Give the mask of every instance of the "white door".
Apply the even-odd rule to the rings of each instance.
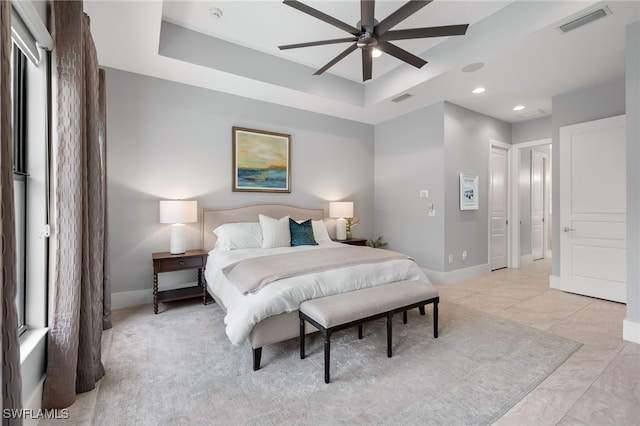
[[[533,150],[531,153],[532,156],[531,161],[531,252],[533,260],[544,258],[544,169],[545,157],[541,152]]]
[[[626,302],[626,175],[625,116],[619,116],[560,128],[560,227],[561,231],[560,250],[560,290],[568,291],[620,302]]]
[[[508,151],[499,147],[491,146],[490,174],[490,264],[491,270],[507,267],[508,234],[507,232],[508,194],[508,188],[507,184],[508,174]]]

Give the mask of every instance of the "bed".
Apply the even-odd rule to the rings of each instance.
[[[229,209],[204,209],[203,214],[203,248],[209,253],[205,274],[208,293],[224,311],[226,332],[231,343],[238,345],[248,341],[253,351],[253,370],[260,369],[262,347],[299,336],[299,321],[297,307],[302,301],[348,291],[404,280],[415,280],[431,285],[423,271],[407,256],[394,256],[389,251],[353,247],[331,241],[325,230],[324,209],[310,209],[277,204],[263,204]],[[392,257],[381,261],[336,265],[334,269],[313,270],[301,275],[274,275],[265,287],[260,286],[249,290],[233,280],[230,269],[247,259],[261,258],[277,266],[276,259],[301,259],[305,257],[320,259],[324,256],[354,249],[374,251],[376,255]],[[313,223],[314,234],[326,233],[318,239],[318,246],[305,245],[294,247],[257,248],[253,245],[236,249],[220,244],[227,239],[219,229],[241,226],[260,229],[260,220],[269,225],[286,216],[297,222],[309,221]],[[307,333],[317,331],[312,327],[307,327]],[[270,238],[268,231],[262,238]],[[220,242],[214,230],[221,235]]]

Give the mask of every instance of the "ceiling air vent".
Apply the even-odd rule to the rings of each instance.
[[[566,33],[573,30],[607,16],[611,14],[611,11],[607,5],[603,7],[598,9],[590,12],[571,21],[559,26],[558,29],[561,33]]]
[[[519,117],[528,119],[546,114],[546,111],[540,108],[538,108],[534,110],[524,111],[516,115]]]
[[[406,93],[392,99],[393,102],[398,103],[410,98],[414,96],[414,95],[407,93]]]

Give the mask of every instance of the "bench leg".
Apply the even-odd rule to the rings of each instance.
[[[363,337],[363,326],[364,325],[360,324],[358,326],[358,339],[362,339]]]
[[[403,310],[403,324],[407,324],[408,320],[408,317],[406,309],[404,312]]]
[[[387,316],[387,353],[388,357],[392,357],[392,322],[393,314],[391,314]]]
[[[325,383],[329,384],[330,380],[330,341],[331,331],[326,329],[324,337],[324,347],[325,377]]]
[[[260,368],[261,359],[262,347],[258,348],[254,348],[253,351],[253,370],[256,371]]]
[[[438,338],[438,301],[435,301],[433,307],[434,327],[434,338]]]
[[[300,359],[304,359],[305,357],[305,321],[301,317],[300,322]]]
[[[425,306],[423,305],[419,307],[420,316],[421,315],[425,315]]]

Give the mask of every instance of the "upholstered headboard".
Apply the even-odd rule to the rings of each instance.
[[[202,222],[203,226],[202,235],[203,242],[202,246],[204,250],[209,251],[213,249],[217,238],[213,231],[219,226],[225,223],[242,222],[259,222],[258,214],[262,214],[277,219],[288,215],[295,220],[304,220],[308,219],[319,220],[324,220],[324,209],[310,209],[278,204],[261,204],[236,208],[215,210],[217,209],[204,209]]]

